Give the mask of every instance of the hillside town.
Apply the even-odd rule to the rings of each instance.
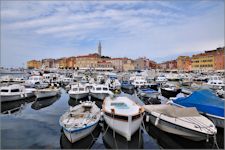
[[[82,70],[93,69],[97,70],[108,71],[112,70],[119,71],[141,70],[148,69],[160,69],[166,71],[170,70],[179,71],[183,71],[187,72],[192,71],[207,71],[224,70],[225,66],[225,47],[220,47],[213,50],[206,50],[202,53],[189,56],[180,56],[173,60],[166,61],[162,63],[158,63],[145,57],[141,57],[136,59],[132,59],[125,57],[121,57],[113,58],[106,56],[102,56],[102,47],[99,41],[98,48],[98,53],[89,54],[85,55],[77,56],[65,57],[57,59],[50,58],[46,59],[38,60],[31,60],[27,62],[27,68],[31,69],[34,68],[38,69],[42,68],[46,69],[50,68],[69,69],[78,69]]]

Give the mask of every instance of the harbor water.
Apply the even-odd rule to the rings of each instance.
[[[164,132],[155,127],[155,126],[144,120],[144,125],[134,134],[129,142],[123,137],[117,134],[113,137],[113,132],[107,125],[104,121],[100,122],[96,129],[88,136],[81,140],[73,144],[70,143],[65,136],[59,124],[59,117],[72,106],[79,104],[79,101],[70,98],[67,92],[61,87],[61,95],[57,97],[49,98],[37,101],[33,98],[18,101],[3,103],[1,105],[1,148],[6,149],[32,149],[36,148],[43,149],[73,148],[86,149],[104,149],[108,148],[121,149],[154,149],[167,148],[173,149],[178,148],[182,149],[189,148],[208,148],[206,149],[216,148],[216,145],[211,138],[207,143],[206,141],[196,142],[182,138],[178,136]],[[224,148],[224,129],[218,128],[217,141],[219,148]],[[133,95],[127,94],[122,92],[120,95],[127,96],[138,103],[143,105],[142,101],[134,94]],[[95,100],[97,105],[101,108],[102,102],[98,100],[92,99]]]

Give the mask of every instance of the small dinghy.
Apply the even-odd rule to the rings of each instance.
[[[91,133],[95,128],[96,127],[101,116],[101,112],[100,110],[95,103],[95,102],[90,101],[86,101],[74,107],[70,107],[70,110],[61,116],[60,121],[59,119],[60,126],[62,126],[64,132],[68,140],[72,143],[73,143],[85,137]]]
[[[150,118],[150,122],[160,129],[166,132],[178,135],[191,140],[198,141],[205,140],[213,136],[217,133],[217,130],[214,124],[210,120],[203,116],[199,114],[195,107],[189,108],[183,108],[167,104],[162,104],[160,105],[145,105],[144,107],[146,112],[148,113],[146,117],[147,122]]]

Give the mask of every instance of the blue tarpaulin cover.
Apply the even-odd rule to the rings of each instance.
[[[141,91],[145,93],[156,93],[158,92],[150,88],[140,88]]]
[[[213,115],[221,117],[224,117],[224,100],[223,100],[215,95],[212,91],[204,89],[205,90],[201,90],[193,92],[190,96],[181,98],[179,98],[173,101],[176,104],[181,105],[187,107],[196,107],[197,110],[203,113],[207,113]]]

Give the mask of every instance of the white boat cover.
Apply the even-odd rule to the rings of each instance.
[[[195,107],[183,108],[171,105],[163,104],[159,104],[161,105],[145,105],[144,107],[146,112],[152,113],[150,112],[155,112],[171,117],[187,117],[200,116],[200,115]]]

